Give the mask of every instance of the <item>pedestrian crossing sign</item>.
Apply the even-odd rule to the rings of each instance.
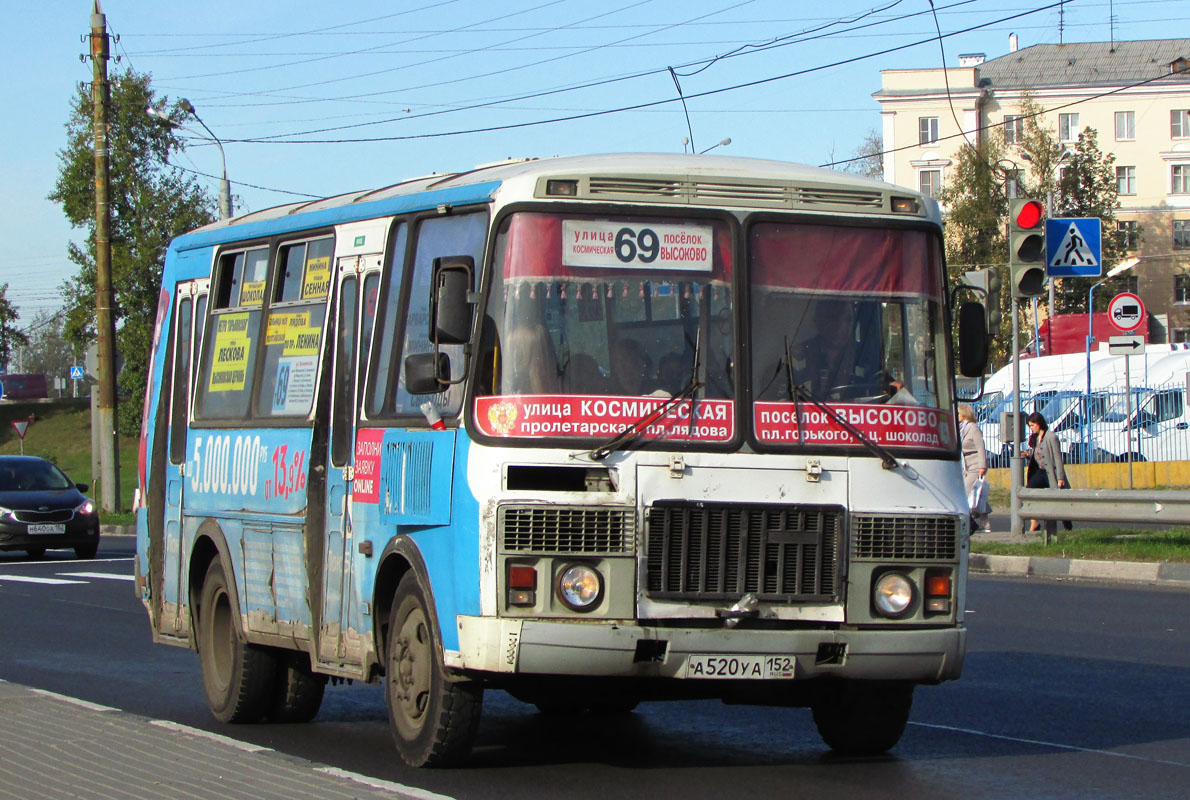
[[[1101,220],[1097,218],[1058,218],[1046,220],[1046,261],[1048,277],[1097,277],[1102,274],[1101,255]]]

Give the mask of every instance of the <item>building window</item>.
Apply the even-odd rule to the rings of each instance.
[[[1175,164],[1171,166],[1171,194],[1185,194],[1190,193],[1190,164]]]
[[[1190,342],[1190,329],[1186,328],[1174,328],[1172,331],[1172,337],[1171,339],[1172,343],[1186,343]]]
[[[1119,195],[1136,195],[1136,166],[1116,166],[1117,191]]]
[[[1024,118],[1019,115],[1005,115],[1003,128],[1005,144],[1012,145],[1022,142],[1024,135]]]
[[[1171,138],[1190,138],[1190,109],[1176,109],[1170,111],[1171,121]]]
[[[1122,111],[1120,112],[1115,112],[1115,139],[1119,141],[1135,140],[1135,112],[1131,111]]]
[[[1190,220],[1173,220],[1173,249],[1185,249],[1190,248]]]
[[[1121,247],[1126,250],[1136,250],[1139,246],[1139,231],[1138,222],[1134,220],[1124,221],[1117,220],[1117,239]]]
[[[1079,113],[1063,113],[1059,115],[1059,137],[1062,142],[1069,142],[1076,141],[1081,131],[1079,124]]]
[[[941,189],[941,170],[921,170],[919,173],[919,191],[923,194],[930,197],[936,197]]]
[[[1178,304],[1190,304],[1190,275],[1174,275],[1174,302]]]
[[[937,142],[939,137],[938,117],[919,117],[919,144],[925,145]]]

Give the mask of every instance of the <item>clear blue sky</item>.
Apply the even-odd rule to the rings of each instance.
[[[305,2],[103,0],[109,31],[119,36],[112,71],[128,66],[151,74],[158,96],[190,99],[204,122],[224,141],[237,211],[261,209],[311,195],[327,196],[434,172],[456,171],[504,158],[623,151],[682,152],[688,126],[676,89],[667,67],[674,68],[686,96],[694,142],[701,151],[730,136],[723,153],[821,164],[852,156],[867,133],[880,127],[879,108],[870,95],[880,88],[880,69],[935,67],[943,62],[937,41],[909,46],[936,35],[928,0],[609,0],[416,0],[327,3]],[[55,182],[70,100],[78,82],[91,80],[91,64],[82,62],[93,0],[10,3],[3,54],[3,165],[0,276],[26,327],[38,312],[60,308],[59,284],[76,270],[66,257],[67,243],[84,238],[46,197]],[[1190,29],[1190,0],[1069,0],[1062,13],[1048,0],[934,0],[942,34],[976,28],[944,39],[946,65],[956,66],[959,52],[1002,56],[1014,31],[1022,46],[1059,41],[1059,23],[1064,41],[1107,41],[1113,14],[1115,39],[1169,38]],[[176,164],[211,176],[221,171],[216,148],[198,142]],[[546,124],[531,123],[634,106],[641,108]],[[362,139],[382,141],[294,143],[284,141]],[[213,196],[218,182],[203,177]]]

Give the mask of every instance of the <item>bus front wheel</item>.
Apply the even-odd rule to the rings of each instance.
[[[198,624],[198,644],[204,688],[211,711],[218,721],[229,723],[249,723],[258,721],[265,713],[273,700],[278,664],[271,651],[244,642],[238,632],[239,610],[233,605],[227,579],[220,560],[216,557],[209,566],[202,586]]]
[[[835,752],[845,755],[874,755],[886,752],[897,744],[908,721],[914,688],[913,684],[870,681],[842,681],[829,687],[812,705],[813,718],[824,742]]]
[[[478,729],[482,705],[483,688],[478,682],[450,678],[445,672],[430,613],[416,575],[411,572],[403,577],[397,588],[389,620],[386,654],[385,693],[391,727],[398,752],[402,759],[412,766],[448,766],[461,762],[468,754]]]

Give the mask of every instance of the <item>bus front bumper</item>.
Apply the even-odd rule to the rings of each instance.
[[[458,617],[459,650],[446,652],[447,667],[502,673],[607,677],[672,678],[679,679],[708,677],[702,668],[718,657],[726,659],[745,657],[743,667],[762,662],[748,657],[788,657],[796,662],[791,676],[798,680],[830,677],[932,683],[959,678],[965,651],[966,630],[962,625],[944,628],[856,630],[790,630],[674,629],[627,623],[581,623],[473,617]]]

